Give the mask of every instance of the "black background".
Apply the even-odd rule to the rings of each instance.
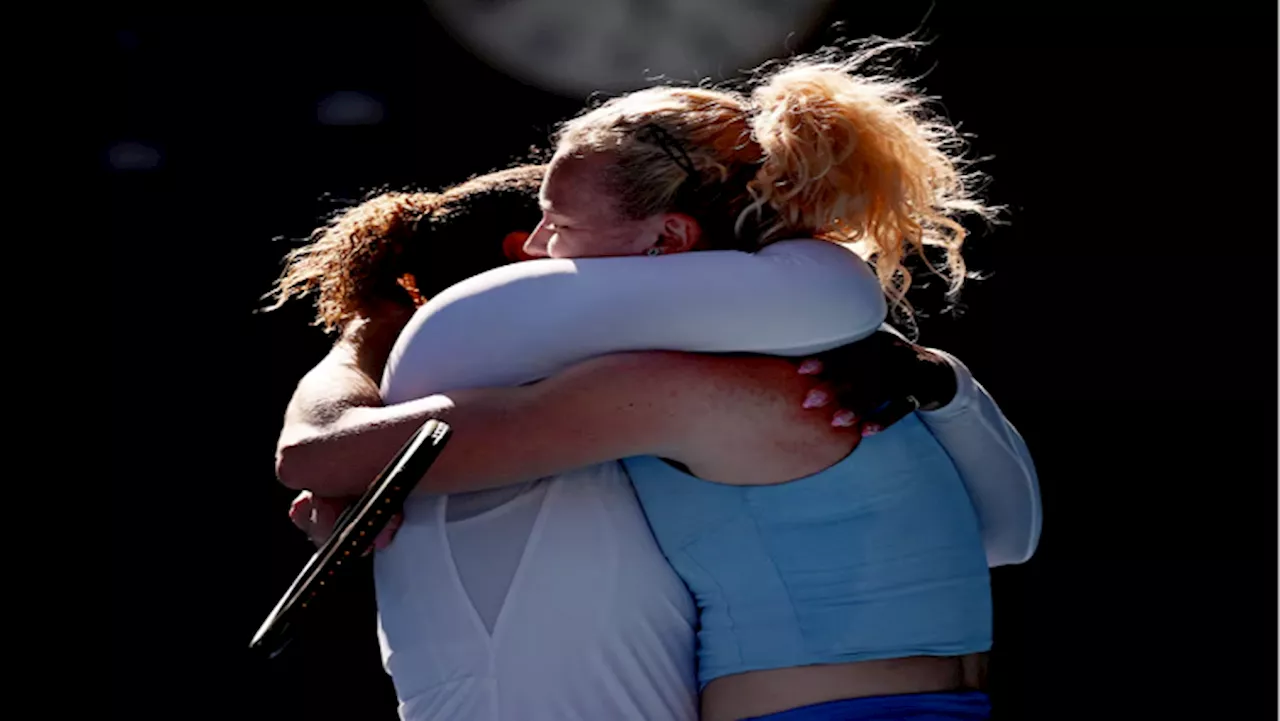
[[[954,3],[934,7],[924,26],[935,44],[907,65],[960,121],[991,176],[990,199],[1010,206],[1010,223],[971,241],[970,264],[991,276],[965,290],[966,314],[925,318],[922,340],[962,356],[1025,435],[1040,472],[1046,521],[1039,553],[1027,565],[994,571],[997,618],[992,690],[1000,718],[1274,718],[1276,666],[1276,13],[1267,3]],[[303,306],[255,315],[289,245],[272,237],[304,237],[323,214],[378,187],[440,187],[515,159],[582,104],[521,85],[486,67],[448,38],[421,3],[362,3],[356,9],[121,16],[101,27],[111,94],[117,102],[105,128],[108,141],[137,140],[162,150],[159,169],[110,173],[114,316],[138,319],[115,330],[115,407],[145,407],[113,425],[114,501],[114,716],[134,718],[394,719],[394,698],[377,658],[370,582],[349,590],[327,616],[326,625],[270,664],[247,655],[247,640],[311,551],[284,515],[292,493],[274,483],[273,445],[292,386],[329,346]],[[931,6],[914,2],[837,4],[849,35],[900,35],[916,28]],[[336,90],[359,90],[384,101],[388,118],[376,127],[331,127],[315,123],[315,102]]]

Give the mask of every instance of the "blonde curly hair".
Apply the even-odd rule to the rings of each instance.
[[[286,254],[283,271],[265,298],[275,299],[265,310],[279,309],[287,300],[313,296],[317,313],[314,323],[328,332],[338,330],[354,319],[371,317],[380,305],[389,303],[409,309],[460,280],[510,262],[503,252],[504,234],[534,228],[540,217],[537,194],[546,167],[539,165],[524,165],[476,177],[442,192],[386,192],[339,213],[312,233],[307,244]]]
[[[702,87],[654,87],[614,98],[561,125],[557,135],[557,154],[609,153],[615,158],[604,178],[621,211],[633,219],[664,212],[685,212],[698,219],[712,247],[755,250],[783,238],[815,237],[850,246],[873,263],[888,299],[906,321],[913,315],[905,297],[913,279],[903,260],[914,251],[948,281],[950,297],[959,292],[967,273],[961,250],[967,232],[958,219],[966,214],[992,221],[1000,210],[977,199],[978,175],[964,156],[964,142],[954,126],[929,109],[929,99],[886,70],[872,71],[895,51],[917,47],[919,42],[873,39],[845,50],[831,49],[761,68],[747,86],[750,92]],[[941,248],[946,260],[937,268],[924,255],[927,247]]]

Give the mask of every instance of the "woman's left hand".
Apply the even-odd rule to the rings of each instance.
[[[882,329],[866,339],[805,359],[798,366],[798,373],[814,376],[818,381],[805,398],[804,408],[832,411],[832,426],[852,428],[865,437],[881,431],[917,409],[931,410],[950,402],[956,391],[956,380],[953,370],[943,357]]]

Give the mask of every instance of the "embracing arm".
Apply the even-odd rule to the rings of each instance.
[[[547,259],[509,265],[475,276],[442,292],[418,310],[391,352],[382,386],[384,401],[394,403],[463,388],[515,385],[546,378],[582,360],[611,353],[652,350],[716,353],[744,352],[799,356],[834,348],[873,334],[885,317],[886,304],[875,273],[853,252],[823,240],[778,241],[755,254],[732,251],[702,251],[654,257]]]
[[[540,383],[518,387],[461,390],[380,408],[353,409],[324,433],[280,439],[278,472],[287,486],[295,479],[326,495],[358,495],[422,423],[431,418],[446,420],[456,430],[429,474],[429,485],[418,490],[444,494],[498,487],[597,463],[649,452],[674,453],[666,441],[686,432],[688,414],[676,413],[682,403],[661,403],[686,374],[667,372],[682,364],[645,362],[645,357],[669,354],[623,354],[586,361]],[[642,386],[629,380],[643,374],[650,385],[644,390],[630,390]],[[342,464],[324,461],[346,457]]]
[[[1028,450],[1020,434],[1005,417],[989,394],[958,359],[941,351],[928,349],[944,358],[954,371],[956,382],[955,397],[937,410],[921,410],[918,414],[952,459],[967,489],[979,519],[990,566],[1023,563],[1032,556],[1038,543],[1041,525],[1041,509],[1037,474]]]
[[[675,353],[650,352],[617,354],[588,360],[537,384],[516,387],[461,390],[384,408],[371,408],[349,415],[341,430],[316,439],[281,444],[282,479],[312,451],[322,450],[319,455],[361,457],[368,468],[380,469],[420,424],[431,417],[446,420],[456,431],[418,490],[443,495],[498,487],[634,455],[658,455],[698,468],[705,457],[713,457],[745,431],[734,408],[743,373],[759,367],[780,377],[791,373],[790,366],[779,360],[743,361]],[[332,495],[361,493],[371,480],[371,475],[316,463],[308,468],[308,481],[320,492]]]
[[[860,415],[858,392],[869,373],[872,387],[885,386],[891,397],[915,396],[919,416],[951,458],[965,486],[979,520],[990,567],[1025,562],[1034,553],[1040,533],[1041,515],[1038,481],[1035,468],[1024,441],[987,392],[959,360],[942,351],[911,344],[894,328],[885,324],[874,338],[829,352],[817,358],[819,369],[830,367],[841,407]],[[909,411],[910,404],[894,413]]]

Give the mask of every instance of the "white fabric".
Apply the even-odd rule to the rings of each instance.
[[[447,522],[460,521],[485,512],[515,498],[531,488],[536,481],[531,481],[528,483],[472,492],[455,494],[451,495],[447,507]]]
[[[383,383],[384,401],[396,403],[462,387],[515,385],[542,379],[576,362],[607,353],[638,350],[681,350],[695,352],[754,352],[796,356],[830,349],[873,334],[886,317],[886,303],[875,275],[855,253],[834,244],[813,239],[778,242],[755,254],[732,251],[707,251],[654,257],[535,260],[504,266],[454,285],[421,307],[402,332],[389,357]]]
[[[545,721],[652,720],[693,721],[697,718],[694,648],[696,610],[686,590],[660,554],[620,463],[612,462],[565,474],[545,484],[545,496],[491,634],[461,585],[446,531],[444,497],[420,496],[410,498],[405,521],[392,545],[376,554],[375,577],[379,609],[379,637],[384,662],[395,684],[401,719],[450,721],[511,720]]]
[[[524,488],[516,487],[520,492],[515,498],[499,497],[500,503],[491,508],[456,521],[449,516],[456,499],[449,498],[447,502],[446,519],[447,540],[461,585],[487,630],[491,632],[507,595],[535,521],[539,514],[547,489],[546,482],[537,482]]]
[[[961,473],[979,520],[987,519],[980,527],[990,567],[1022,563],[1029,559],[1037,547],[1041,529],[1042,515],[1037,474],[1026,445],[1018,431],[1007,420],[989,394],[959,359],[936,349],[931,349],[944,357],[956,371],[958,392],[952,403],[932,411],[920,411],[919,415],[950,456]],[[994,522],[990,519],[1007,519],[1008,522]]]

